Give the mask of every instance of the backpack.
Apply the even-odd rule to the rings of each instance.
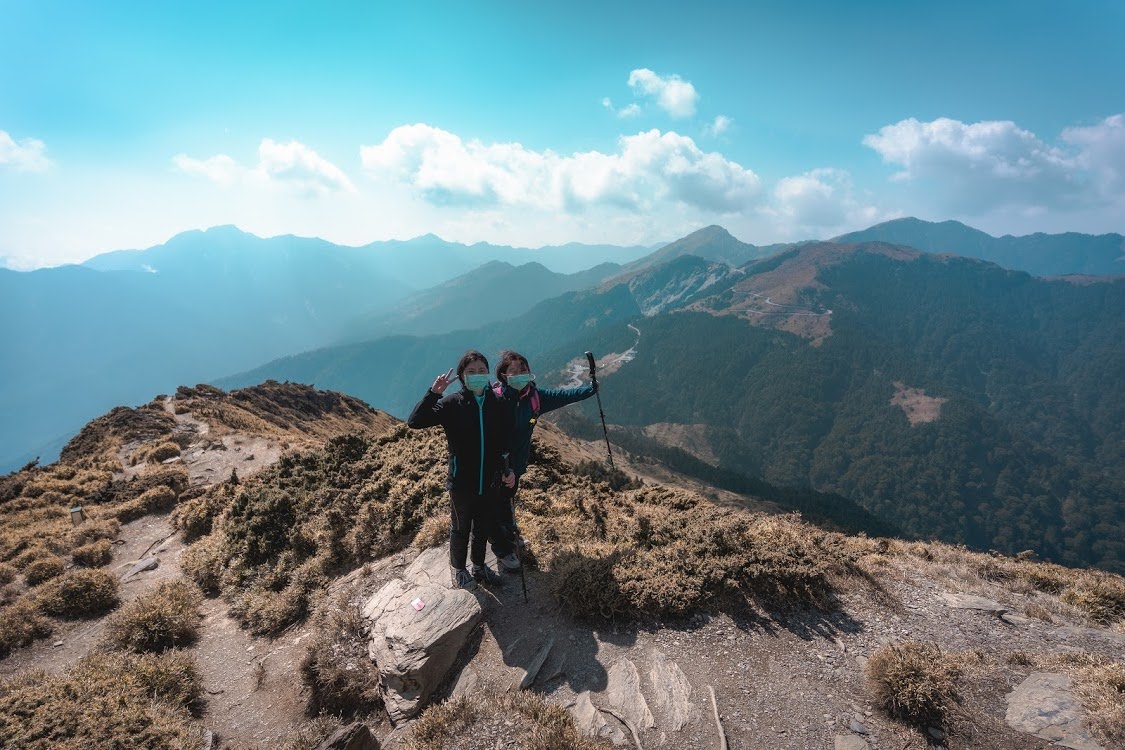
[[[530,396],[530,400],[533,412],[533,421],[537,421],[541,411],[541,406],[539,394],[537,388],[533,386]],[[504,384],[499,381],[493,385],[494,394],[498,397],[503,397],[503,390]]]

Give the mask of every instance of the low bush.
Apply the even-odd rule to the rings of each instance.
[[[415,536],[411,544],[418,549],[425,549],[442,545],[449,541],[451,521],[448,516],[439,514],[428,518],[423,522],[418,532]]]
[[[77,569],[68,572],[40,586],[35,596],[38,607],[44,614],[69,619],[74,619],[101,615],[113,608],[118,602],[118,579],[107,571],[100,569]]]
[[[911,724],[922,727],[941,724],[950,706],[957,700],[956,681],[960,674],[960,669],[933,644],[911,641],[902,644],[881,647],[867,660],[866,675],[876,704],[891,716]]]
[[[1087,572],[1084,577],[1063,592],[1060,598],[1065,602],[1082,610],[1094,621],[1103,625],[1109,625],[1125,619],[1125,578],[1092,572]]]
[[[72,558],[76,565],[89,568],[101,567],[112,561],[112,543],[107,539],[99,539],[99,540],[77,547],[72,552]]]
[[[6,585],[15,579],[17,572],[13,566],[6,563],[0,563],[0,586]]]
[[[150,463],[160,463],[166,460],[180,455],[181,451],[180,447],[177,443],[170,441],[166,441],[155,446],[147,453],[146,460]]]
[[[34,641],[49,636],[53,629],[51,622],[41,613],[33,600],[25,596],[6,606],[0,607],[0,658],[6,658],[15,648],[28,645]]]
[[[113,513],[120,522],[128,522],[147,515],[165,512],[172,509],[176,503],[177,495],[173,489],[165,485],[159,485],[148,490],[137,497],[118,506]]]
[[[199,608],[202,598],[197,588],[190,581],[174,580],[162,583],[154,590],[140,596],[107,619],[103,636],[103,644],[111,648],[139,653],[164,651],[171,648],[189,645],[197,638],[202,617]]]
[[[75,548],[100,540],[108,540],[112,542],[117,536],[120,530],[120,524],[116,519],[108,518],[93,520],[87,520],[69,532],[67,538],[69,544]]]
[[[430,706],[411,727],[405,743],[407,750],[453,750],[457,748],[475,747],[473,740],[480,737],[519,737],[521,748],[528,750],[602,750],[613,747],[606,740],[587,738],[579,732],[565,709],[549,703],[540,695],[530,692],[516,692],[465,696]]]
[[[111,750],[204,747],[202,726],[191,717],[202,707],[202,686],[191,656],[182,652],[138,655],[94,652],[80,661],[68,675],[52,675],[39,671],[25,672],[0,685],[0,746],[26,750]]]
[[[65,564],[61,557],[53,555],[38,558],[29,563],[23,570],[26,582],[30,586],[37,586],[62,574],[65,568]]]
[[[324,713],[348,717],[373,711],[381,705],[379,686],[379,671],[368,655],[362,615],[358,607],[347,601],[329,602],[318,616],[316,636],[309,645],[300,665],[301,677],[309,692],[307,710],[312,717]]]

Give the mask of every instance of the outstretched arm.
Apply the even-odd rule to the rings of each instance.
[[[539,389],[541,413],[545,413],[588,398],[594,395],[596,389],[591,385],[567,389]]]

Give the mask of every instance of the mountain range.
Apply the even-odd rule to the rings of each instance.
[[[401,417],[465,348],[523,350],[546,386],[582,381],[584,350],[599,352],[606,385],[602,398],[618,445],[738,490],[759,482],[823,493],[909,534],[1016,552],[1028,548],[1057,561],[1121,568],[1125,405],[1120,375],[1125,369],[1125,282],[1100,255],[1115,236],[1032,236],[948,247],[964,226],[901,220],[870,229],[899,238],[893,243],[852,236],[757,249],[712,226],[657,249],[619,249],[613,262],[578,271],[581,260],[525,261],[535,251],[490,248],[502,258],[463,259],[477,247],[453,246],[430,237],[368,251],[297,238],[258,239],[227,228],[183,235],[156,249],[108,254],[82,265],[24,273],[0,271],[0,313],[4,324],[3,460],[12,469],[54,436],[63,441],[86,415],[196,378],[229,388],[273,378],[345,391]],[[1072,244],[1055,268],[1065,279],[1040,278],[994,264],[996,248],[1041,247],[1064,240]],[[592,427],[596,412],[588,403],[565,412],[562,422],[575,433]]]
[[[274,377],[345,391],[402,416],[466,347],[491,353],[509,345],[525,351],[544,385],[559,385],[582,375],[581,352],[589,348],[602,354],[604,408],[620,442],[708,480],[746,485],[753,477],[777,486],[803,487],[844,497],[906,533],[1010,552],[1032,549],[1053,560],[1121,569],[1125,526],[1125,390],[1119,374],[1125,370],[1125,278],[1046,280],[977,260],[929,253],[884,243],[808,243],[734,269],[687,255],[589,291],[547,300],[508,324],[425,337],[394,337],[341,348],[331,347],[270,363],[217,384],[232,388]],[[598,415],[588,402],[569,413],[563,425],[579,432]]]

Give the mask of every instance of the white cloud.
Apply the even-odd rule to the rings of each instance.
[[[463,204],[474,206],[521,206],[572,213],[603,205],[640,212],[659,210],[662,205],[679,204],[714,213],[736,212],[752,205],[759,192],[759,178],[751,171],[715,152],[703,152],[690,137],[654,129],[619,139],[616,153],[590,151],[564,156],[551,151],[534,151],[516,143],[484,143],[478,140],[465,141],[455,134],[422,123],[394,129],[380,144],[360,147],[363,166],[375,176],[392,178],[408,185],[431,203],[440,205]]]
[[[1125,114],[1116,114],[1093,126],[1067,128],[1062,134],[1062,140],[1078,150],[1077,163],[1092,176],[1094,186],[1108,201],[1125,202]]]
[[[941,210],[980,214],[996,209],[1017,209],[1026,213],[1042,212],[1054,208],[1072,207],[1091,198],[1090,179],[1094,151],[1102,147],[1113,152],[1117,127],[1109,120],[1094,128],[1067,130],[1072,143],[1081,144],[1084,149],[1076,152],[1047,144],[1032,132],[1020,128],[1012,121],[987,121],[969,124],[946,118],[924,123],[912,118],[881,128],[879,133],[865,136],[862,143],[880,154],[884,161],[903,168],[891,178],[898,182],[912,183],[929,194],[932,203]]]
[[[0,130],[0,168],[9,168],[19,172],[41,172],[47,170],[52,164],[51,160],[46,156],[46,146],[43,141],[32,138],[26,138],[16,142],[7,131]]]
[[[314,150],[295,140],[282,144],[266,137],[259,145],[257,166],[245,167],[229,156],[222,154],[200,160],[181,154],[173,157],[173,162],[183,173],[204,177],[224,187],[236,185],[281,186],[307,195],[322,195],[334,193],[355,193],[355,187],[343,171],[333,163],[323,158]]]
[[[713,137],[716,137],[728,131],[733,124],[733,119],[724,115],[718,115],[712,122],[704,127],[704,133]]]
[[[682,79],[677,75],[661,76],[646,68],[632,70],[628,79],[628,84],[638,96],[644,95],[653,97],[659,106],[672,116],[682,118],[694,115],[698,98],[698,94],[693,84]]]
[[[620,109],[615,108],[609,96],[602,99],[602,106],[615,114],[618,118],[625,119],[637,116],[641,114],[643,110],[638,104],[632,103]]]
[[[828,236],[875,223],[889,217],[874,206],[858,197],[848,171],[831,168],[818,168],[800,175],[782,178],[775,185],[769,202],[763,209],[763,213],[773,218],[781,235],[792,237]]]

